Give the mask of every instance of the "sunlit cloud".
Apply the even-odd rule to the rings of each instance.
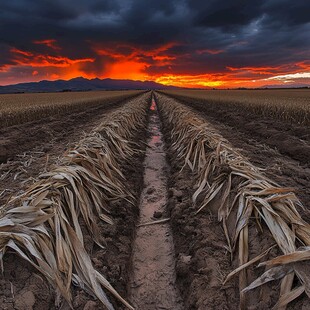
[[[56,50],[61,50],[61,47],[58,45],[56,40],[54,39],[48,39],[44,40],[34,40],[33,43],[36,44],[40,45],[44,45],[52,49],[58,51]]]
[[[220,79],[222,78],[217,76],[207,74],[205,75],[164,75],[156,78],[155,81],[162,84],[167,85],[172,85],[180,87],[198,87],[196,88],[205,87],[217,87],[221,86],[226,83],[225,82],[225,81]]]
[[[208,49],[203,49],[201,50],[197,50],[196,53],[200,55],[203,54],[208,54],[215,55],[220,54],[224,52],[224,50]]]
[[[95,59],[91,58],[71,59],[64,56],[54,56],[46,54],[39,54],[14,48],[11,49],[12,57],[11,61],[17,65],[21,66],[42,67],[67,67],[74,64],[85,62],[93,62]]]
[[[277,80],[282,81],[286,83],[292,80],[299,79],[310,79],[310,72],[301,72],[297,73],[289,74],[274,76],[265,79],[263,79],[267,81],[270,80]]]
[[[173,42],[151,49],[145,49],[131,45],[119,43],[114,45],[113,47],[105,47],[100,44],[92,44],[92,48],[97,55],[102,57],[106,57],[106,62],[105,69],[99,76],[119,79],[123,79],[148,80],[153,80],[156,78],[151,76],[147,73],[147,69],[153,66],[162,67],[170,64],[177,59],[175,56],[169,54],[169,49],[170,49],[178,44]]]

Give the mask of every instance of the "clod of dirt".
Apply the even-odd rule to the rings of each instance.
[[[181,263],[188,264],[190,263],[192,256],[183,254],[184,253],[180,253],[179,256],[179,260]]]
[[[36,300],[34,295],[32,291],[26,291],[17,295],[14,304],[14,308],[18,310],[32,310]]]
[[[159,211],[155,211],[153,215],[154,218],[161,218],[163,213]]]
[[[184,253],[180,253],[177,260],[176,268],[179,275],[185,275],[187,274],[189,270],[192,257],[193,256],[182,254]]]
[[[103,267],[103,261],[98,259],[99,258],[94,257],[93,259],[92,257],[92,261],[95,267],[98,269]]]
[[[180,190],[174,189],[176,188],[171,188],[169,191],[169,196],[171,197],[182,198],[183,196],[183,192]]]

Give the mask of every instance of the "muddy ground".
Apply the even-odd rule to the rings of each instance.
[[[5,203],[11,194],[16,194],[28,187],[41,172],[52,169],[66,150],[77,143],[83,135],[89,132],[114,110],[126,103],[126,99],[86,111],[71,114],[24,124],[19,127],[15,126],[1,130],[1,138],[8,152],[8,161],[1,164],[0,192],[1,206]],[[92,261],[96,269],[104,275],[121,295],[127,297],[127,285],[129,280],[131,247],[134,236],[135,225],[139,212],[137,206],[121,200],[116,202],[111,215],[117,225],[112,226],[104,224],[100,226],[101,232],[106,238],[106,249],[99,248],[93,241],[85,228],[86,251],[91,254]],[[12,253],[7,253],[4,259],[4,273],[0,277],[0,309],[16,309],[21,310],[40,309],[55,309],[55,294],[53,289],[40,274],[26,262]],[[132,162],[123,164],[122,171],[127,179],[127,183],[138,200],[142,186],[142,180],[143,168],[140,164],[143,160],[145,154],[141,153]],[[73,309],[103,309],[97,300],[80,289],[74,289]],[[139,132],[134,140],[141,142],[141,150],[145,149],[144,143],[147,133],[144,129],[143,132]],[[116,309],[123,309],[123,306],[111,298]],[[64,303],[60,309],[69,309]]]

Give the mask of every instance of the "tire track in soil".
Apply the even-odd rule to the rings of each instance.
[[[165,223],[143,226],[138,226],[133,249],[132,268],[132,278],[130,282],[130,299],[134,306],[139,310],[149,310],[162,309],[179,310],[183,309],[182,301],[176,286],[175,257],[173,241],[169,223]],[[160,123],[154,98],[152,99],[151,114],[148,129],[150,135],[144,163],[144,186],[140,200],[140,223],[150,222],[154,217],[165,217],[165,208],[167,201],[167,176],[169,169],[165,156],[162,134],[160,130]]]

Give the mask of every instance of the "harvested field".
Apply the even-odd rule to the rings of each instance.
[[[310,177],[308,150],[310,140],[307,122],[299,122],[295,113],[293,118],[275,116],[274,104],[265,114],[260,113],[262,105],[255,112],[237,100],[232,105],[213,102],[184,93],[164,92],[124,93],[106,103],[81,110],[2,129],[1,138],[6,151],[1,167],[0,186],[0,251],[4,272],[0,280],[0,309],[102,309],[133,309],[144,310],[167,309],[306,309],[310,307],[310,284],[308,268],[310,239],[310,214],[308,209]]]
[[[288,159],[280,153],[275,155],[275,151],[250,139],[245,143],[236,128],[228,128],[219,122],[214,122],[214,118],[208,117],[208,106],[204,107],[200,102],[199,108],[194,103],[195,99],[187,101],[182,97],[182,102],[195,109],[190,110],[176,100],[157,93],[157,100],[160,104],[160,109],[163,119],[165,136],[169,149],[169,158],[175,172],[170,181],[171,197],[169,202],[176,252],[179,257],[177,264],[178,283],[183,293],[187,309],[235,309],[243,305],[243,309],[261,309],[272,308],[277,302],[279,298],[279,282],[265,284],[257,291],[253,290],[239,296],[239,288],[248,285],[263,273],[263,268],[254,268],[252,263],[245,274],[240,276],[238,284],[238,273],[223,285],[223,281],[231,271],[249,260],[256,258],[267,260],[275,256],[285,253],[284,248],[280,251],[273,247],[275,243],[271,234],[263,222],[259,225],[255,224],[256,212],[246,220],[245,218],[240,223],[249,223],[246,231],[246,237],[239,235],[239,245],[234,246],[235,238],[231,234],[239,224],[232,224],[233,214],[233,209],[228,209],[230,214],[228,218],[222,213],[227,206],[233,208],[233,202],[230,197],[236,195],[241,189],[235,186],[241,181],[229,177],[233,170],[228,162],[238,155],[228,155],[235,152],[230,146],[225,150],[227,141],[220,135],[221,133],[239,148],[242,153],[267,170],[260,173],[280,183],[282,187],[293,187],[306,206],[309,199],[309,170],[307,166],[300,167],[296,161]],[[289,309],[296,309],[300,307],[309,308],[309,301],[305,293],[302,298],[289,304]],[[200,157],[213,145],[213,150],[229,157],[221,164],[224,159],[217,159],[218,154],[210,155],[209,163]],[[307,209],[303,210],[297,201],[297,211],[309,222],[309,213]],[[297,287],[292,294],[288,293],[281,299],[281,303],[288,296],[293,298],[302,293],[301,287]],[[193,137],[182,141],[177,139],[185,139],[187,133],[195,133],[195,125],[199,134],[195,139]],[[273,161],[281,161],[281,168],[268,166]],[[293,180],[285,175],[294,172],[290,169],[299,172]],[[199,124],[208,118],[205,131]],[[304,240],[297,247],[303,245],[308,246],[308,241]],[[213,160],[218,168],[211,170]],[[217,141],[222,141],[222,146],[215,147]],[[179,107],[184,110],[184,117],[181,112],[177,113]],[[295,229],[294,224],[288,224],[285,229],[289,227]],[[203,182],[202,176],[207,177],[207,183]],[[211,164],[205,173],[203,168]],[[219,222],[225,223],[223,227],[219,227]],[[180,127],[175,127],[180,118]],[[181,198],[174,197],[176,191]],[[203,142],[198,149],[199,140]],[[198,172],[202,168],[201,178]],[[285,190],[291,196],[289,188]],[[259,256],[265,249],[264,256]],[[247,254],[240,256],[240,251]],[[294,286],[298,285],[295,277]],[[194,112],[199,110],[199,116]],[[257,176],[257,182],[262,178]],[[245,118],[242,123],[247,123]],[[260,225],[264,229],[260,231]],[[203,112],[204,118],[200,117]],[[286,216],[290,213],[285,211]]]
[[[272,176],[275,181],[281,182],[299,188],[299,196],[305,205],[310,194],[309,186],[310,130],[310,125],[295,124],[269,116],[264,117],[260,114],[250,113],[240,105],[239,108],[233,107],[228,107],[229,104],[222,106],[220,102],[209,103],[207,99],[202,99],[202,92],[199,92],[200,98],[198,99],[194,96],[186,98],[175,92],[173,96],[181,102],[192,108],[202,116],[209,122],[235,147],[242,150],[243,154],[249,158],[252,163],[263,169],[266,169],[265,173]],[[309,96],[309,90],[291,90],[279,91],[265,90],[267,91],[258,90],[257,100],[264,94],[266,94],[264,101],[268,101],[268,94],[272,94],[272,98],[277,96],[278,92],[291,94],[291,99],[290,103],[293,104],[293,99],[296,95],[296,110],[298,110],[298,100],[306,106],[310,107]],[[243,94],[242,100],[245,101],[245,94],[249,91],[235,91],[238,92]],[[281,107],[281,97],[278,97],[278,103]],[[195,91],[187,93],[189,97]],[[227,95],[223,97],[227,99]]]
[[[214,109],[218,108],[221,111],[229,112],[235,110],[242,110],[248,114],[266,117],[270,117],[291,123],[306,125],[310,125],[310,104],[309,99],[310,93],[310,89],[280,89],[272,90],[268,89],[266,90],[189,90],[165,91],[165,93],[172,95],[182,100],[182,99],[188,102],[200,102]]]
[[[43,170],[60,173],[59,169],[67,170],[73,165],[72,169],[76,170],[80,165],[82,169],[87,169],[87,165],[95,165],[99,168],[95,162],[87,164],[86,158],[80,162],[79,158],[83,159],[85,155],[93,157],[97,153],[96,148],[105,152],[107,147],[119,154],[123,145],[123,155],[129,157],[134,156],[135,161],[128,161],[123,156],[109,159],[108,165],[113,164],[111,172],[106,175],[114,178],[118,176],[119,181],[115,180],[117,186],[114,190],[106,184],[101,184],[109,194],[106,199],[110,207],[108,219],[104,214],[100,215],[103,220],[109,222],[109,218],[113,219],[113,225],[98,222],[99,217],[90,221],[86,218],[87,212],[79,220],[81,228],[77,230],[76,221],[74,225],[76,232],[80,231],[83,235],[85,250],[91,257],[93,266],[102,274],[109,277],[109,281],[121,295],[125,295],[128,276],[131,241],[133,237],[134,225],[138,212],[134,207],[134,201],[139,196],[141,175],[141,169],[139,163],[143,157],[144,144],[133,144],[128,140],[136,140],[136,135],[142,138],[145,133],[144,127],[147,120],[146,110],[149,103],[149,95],[145,94],[127,103],[123,102],[122,106],[111,113],[101,115],[101,119],[92,124],[97,124],[96,129],[91,131],[81,140],[77,144],[68,154],[56,161],[45,170],[45,162],[38,163],[38,171]],[[53,289],[43,277],[28,263],[11,255],[10,249],[4,257],[4,276],[2,280],[4,288],[1,303],[6,309],[13,309],[17,308],[24,309],[51,309],[58,308],[59,298],[53,293]],[[68,294],[67,298],[75,309],[82,309],[86,307],[102,308],[99,303],[95,301],[95,295],[99,292],[87,295],[81,290],[74,290],[72,300]],[[104,195],[98,192],[93,196],[79,202],[86,207],[90,207],[94,201],[97,211],[102,202],[98,204],[94,200],[99,195]],[[7,210],[19,205],[19,201],[12,202],[1,208],[1,216],[4,221],[8,215]],[[37,186],[54,178],[46,172],[43,180],[30,185],[32,189]],[[106,136],[101,142],[107,141],[111,138],[110,146],[101,145],[98,134]],[[31,199],[34,199],[34,194],[29,194],[22,192],[23,200],[33,197],[27,202],[31,205]],[[131,121],[131,129],[124,131],[126,119]],[[117,140],[110,135],[117,129],[118,135],[122,134],[122,141],[116,134]],[[122,178],[126,178],[126,189],[119,183]],[[24,294],[31,295],[30,301],[23,301]],[[9,228],[3,227],[0,232],[4,233]],[[64,188],[72,189],[70,185],[63,184]],[[121,309],[121,304],[116,304],[114,308]],[[28,253],[30,261],[36,258]],[[98,158],[101,162],[100,167],[104,162],[104,158]],[[6,291],[7,285],[11,287],[10,292]],[[88,210],[90,216],[95,211]],[[50,280],[51,284],[55,286],[53,282],[53,276]],[[16,273],[17,265],[21,272]],[[93,290],[86,285],[87,291]],[[91,189],[92,180],[87,189]],[[117,120],[121,122],[122,126],[118,125]],[[76,166],[72,162],[75,157]],[[132,112],[132,119],[128,117]],[[16,188],[14,192],[20,193]],[[52,188],[59,186],[55,184]],[[80,190],[78,196],[82,195]],[[29,185],[23,188],[26,190]],[[65,259],[69,263],[70,259]],[[59,301],[63,303],[63,298]],[[53,199],[49,197],[44,199]]]
[[[73,92],[51,93],[16,94],[0,94],[0,128],[15,125],[19,125],[23,123],[61,114],[75,112],[81,110],[85,110],[86,105],[88,109],[99,105],[108,104],[119,101],[131,96],[141,93],[141,91],[94,91],[92,92]]]

